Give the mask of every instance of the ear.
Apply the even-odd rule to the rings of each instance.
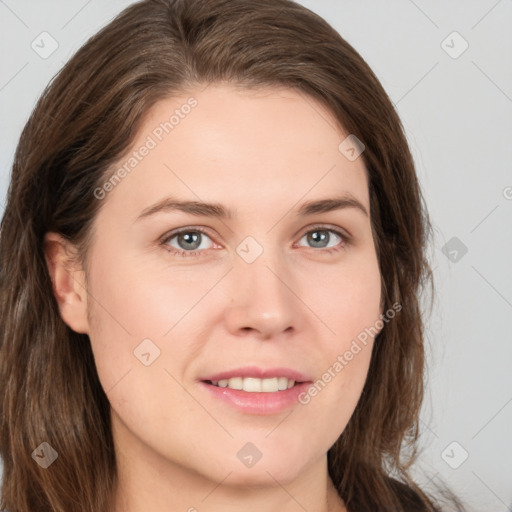
[[[46,262],[52,283],[53,292],[57,301],[61,317],[66,324],[75,332],[88,334],[89,328],[87,314],[87,291],[85,277],[85,272],[78,263],[75,249],[70,242],[58,233],[49,232],[44,237],[44,251]]]

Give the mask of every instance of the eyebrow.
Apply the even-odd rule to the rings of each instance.
[[[178,200],[176,198],[168,197],[143,210],[140,215],[136,218],[135,222],[161,212],[166,212],[179,211],[196,216],[203,216],[224,219],[232,219],[234,215],[233,211],[221,204],[217,203],[207,203],[198,201]],[[369,215],[364,205],[351,194],[347,193],[341,196],[310,201],[303,203],[297,211],[296,216],[303,217],[310,215],[349,208],[353,208],[361,212],[368,217]]]

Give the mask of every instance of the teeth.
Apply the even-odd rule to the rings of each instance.
[[[278,378],[278,389],[281,390],[286,390],[288,387],[288,379],[285,377],[282,377]],[[291,382],[293,382],[292,380]]]
[[[228,380],[227,381],[226,386],[228,386],[232,389],[238,390],[242,390],[243,388],[243,379],[240,377],[235,377]]]
[[[263,379],[246,377],[247,378],[238,377],[234,377],[229,379],[224,379],[217,381],[212,381],[213,385],[224,388],[228,387],[228,388],[236,390],[242,390],[248,392],[275,392],[289,389],[295,385],[295,381],[284,377]]]

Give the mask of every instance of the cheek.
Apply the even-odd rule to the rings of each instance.
[[[318,357],[323,363],[312,386],[300,398],[312,430],[324,432],[323,446],[330,447],[344,430],[360,398],[367,376],[375,337],[379,330],[381,287],[381,278],[376,254],[372,253],[360,258],[347,259],[337,272],[327,269],[316,277],[315,282],[319,285],[308,296],[309,303],[313,305],[323,324],[319,329],[326,334],[319,337]]]
[[[173,267],[163,264],[156,266],[148,264],[149,258],[127,258],[121,261],[102,261],[96,268],[96,273],[92,276],[90,287],[97,303],[101,303],[112,318],[105,318],[107,323],[119,324],[135,338],[153,337],[159,339],[165,336],[193,310],[201,299],[211,291],[225,272],[225,269],[210,269],[205,272],[200,272],[195,268],[189,269],[177,266]],[[92,304],[96,307],[100,304]]]
[[[366,380],[374,341],[360,342],[356,339],[351,341],[344,340],[339,342],[338,346],[341,350],[333,350],[322,371],[306,392],[299,397],[304,416],[311,432],[323,432],[316,440],[318,444],[317,450],[327,451],[336,441],[345,429],[359,401]]]
[[[374,326],[380,317],[381,283],[380,271],[375,253],[368,252],[360,257],[355,255],[339,265],[339,269],[333,272],[332,268],[323,269],[315,278],[316,286],[311,288],[308,297],[311,304],[315,304],[315,310],[330,332],[329,343],[326,352],[332,354],[349,349],[350,341]]]
[[[90,304],[90,339],[99,378],[117,419],[142,438],[158,439],[157,431],[176,422],[174,412],[179,410],[182,415],[180,425],[183,431],[192,435],[201,423],[197,421],[197,412],[194,408],[194,402],[178,383],[183,381],[182,365],[192,348],[179,335],[181,325],[174,329],[190,308],[189,304],[197,302],[198,296],[189,290],[186,279],[174,280],[173,287],[141,266],[118,263],[113,264],[105,259],[89,280],[90,297],[94,297]]]
[[[117,395],[118,383],[129,373],[129,377],[122,383],[125,387],[131,382],[140,382],[149,385],[148,374],[153,381],[153,392],[149,388],[144,396],[157,398],[154,389],[167,389],[169,377],[162,369],[168,368],[178,380],[182,381],[187,362],[195,354],[204,327],[196,318],[206,318],[212,306],[208,293],[223,274],[213,270],[208,273],[194,273],[195,278],[191,281],[191,272],[185,269],[151,268],[143,261],[121,260],[107,257],[108,250],[104,250],[102,259],[96,261],[88,278],[89,304],[89,335],[100,380],[111,401],[119,400],[120,405],[123,398]],[[156,367],[163,376],[163,382],[155,375]],[[143,366],[149,360],[150,366]]]
[[[149,338],[156,343],[176,322],[180,315],[182,316],[188,304],[186,288],[175,281],[172,286],[150,272],[143,272],[140,266],[119,262],[115,263],[104,260],[96,267],[89,280],[88,287],[91,300],[89,306],[92,321],[91,332],[98,341],[109,339],[108,348],[119,354],[126,352],[122,348],[133,348],[144,339]]]

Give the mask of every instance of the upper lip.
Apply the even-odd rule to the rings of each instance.
[[[246,366],[210,375],[199,380],[204,381],[216,381],[229,379],[235,377],[249,377],[263,379],[281,377],[285,377],[296,382],[308,382],[312,380],[310,377],[294,369],[281,367],[279,368],[267,368],[267,369],[254,366]]]

